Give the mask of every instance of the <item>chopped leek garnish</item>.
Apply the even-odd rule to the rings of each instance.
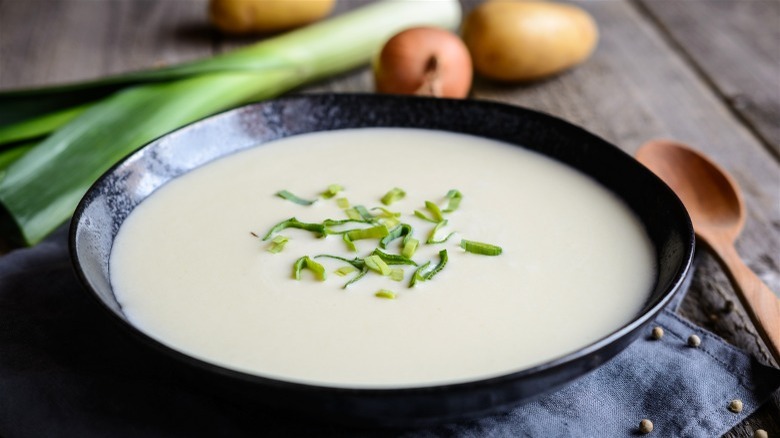
[[[462,193],[455,189],[450,189],[445,197],[449,199],[448,206],[444,211],[448,213],[456,210],[459,206],[462,199]]]
[[[388,265],[380,256],[376,255],[372,255],[363,259],[367,267],[379,273],[384,276],[390,275],[391,269]]]
[[[400,220],[396,218],[383,218],[378,221],[382,224],[383,224],[389,228],[389,229],[397,226],[400,224]]]
[[[294,264],[293,271],[293,278],[296,280],[300,280],[301,276],[301,270],[308,269],[312,271],[318,279],[319,281],[323,281],[326,279],[326,275],[325,268],[320,264],[313,260],[307,256],[303,256],[297,260]]]
[[[276,235],[272,240],[270,244],[266,250],[272,253],[278,253],[282,251],[289,240],[287,237],[280,235]]]
[[[421,241],[413,237],[413,227],[405,223],[399,223],[390,229],[385,221],[392,220],[398,221],[400,214],[381,207],[372,208],[377,214],[373,215],[362,204],[344,210],[353,217],[349,219],[325,219],[322,224],[300,222],[294,217],[275,225],[262,240],[267,240],[275,233],[287,228],[297,228],[315,232],[323,236],[330,234],[341,235],[350,250],[357,252],[354,241],[365,239],[379,239],[378,246],[365,258],[355,257],[351,259],[323,253],[312,258],[328,258],[341,261],[348,264],[335,270],[336,275],[345,276],[353,272],[360,271],[342,287],[346,288],[362,278],[371,270],[394,281],[403,281],[405,274],[403,268],[393,267],[395,265],[408,265],[416,267],[409,281],[409,288],[414,287],[417,282],[428,281],[438,274],[448,263],[448,253],[446,249],[439,251],[439,262],[431,268],[433,261],[427,261],[420,266],[412,259]],[[452,189],[447,194],[449,204],[447,209],[442,211],[437,205],[429,201],[425,201],[425,207],[431,216],[415,210],[417,216],[435,223],[425,243],[438,244],[448,241],[456,232],[452,232],[442,239],[435,239],[440,229],[448,225],[448,220],[443,218],[443,212],[451,212],[458,208],[462,195],[459,191]],[[305,255],[295,262],[293,274],[294,278],[300,279],[302,269],[310,269],[321,280],[325,280],[325,271],[322,265]],[[493,256],[501,254],[502,249],[494,245],[462,239],[459,245],[468,252]],[[280,252],[288,241],[287,237],[279,235],[274,237],[267,251]],[[382,251],[392,242],[402,237],[401,254],[394,254]],[[333,230],[327,227],[341,226],[348,223],[359,223],[366,227],[341,230]],[[334,197],[341,186],[330,186]],[[387,291],[394,297],[394,293]]]
[[[337,256],[325,254],[321,254],[314,257],[315,258],[329,258],[339,260],[348,263],[358,269],[363,269],[365,266],[365,262],[360,258],[349,259]]]
[[[321,236],[326,236],[328,233],[327,229],[324,224],[308,223],[304,223],[299,221],[294,217],[276,224],[262,239],[264,241],[269,239],[274,234],[285,229],[290,228],[302,229],[308,231],[317,233]]]
[[[502,249],[501,247],[485,243],[473,241],[462,239],[460,243],[461,248],[471,253],[484,255],[491,256],[496,256],[502,254]]]
[[[430,222],[435,223],[439,223],[444,220],[442,212],[438,206],[434,203],[429,201],[425,201],[426,208],[431,214],[430,218],[424,213],[418,210],[414,211],[415,216]]]
[[[353,242],[357,240],[375,238],[381,238],[387,236],[389,232],[386,226],[382,224],[370,228],[349,230],[343,234],[343,239],[347,244],[351,251],[357,251],[357,250]]]
[[[379,298],[388,299],[395,299],[397,295],[393,292],[385,289],[380,289],[379,291],[375,293],[375,296]]]
[[[424,275],[424,271],[432,262],[428,261],[417,268],[413,274],[409,284],[409,288],[414,287],[417,281],[425,281]]]
[[[356,205],[354,208],[360,215],[364,221],[369,222],[373,222],[376,217],[369,212],[364,206],[360,205]]]
[[[350,207],[350,204],[347,198],[340,198],[336,199],[337,206],[342,209],[346,209]]]
[[[278,192],[277,191],[276,196],[295,203],[300,205],[307,206],[314,204],[317,200],[309,200],[303,199],[286,190],[282,190]]]
[[[429,217],[424,213],[419,210],[414,210],[414,215],[419,218],[432,223],[436,223],[441,222],[431,217]]]
[[[351,266],[346,266],[339,268],[334,271],[337,275],[341,276],[345,276],[348,274],[357,270],[355,267]]]
[[[440,228],[448,224],[448,220],[445,219],[435,225],[426,241],[427,244],[438,244],[446,242],[451,237],[456,233],[452,232],[445,237],[444,239],[440,240],[436,240],[435,237],[436,234]]]
[[[393,212],[383,207],[375,207],[370,210],[379,210],[381,213],[377,215],[378,217],[387,218],[396,218],[401,216],[401,212]]]
[[[410,259],[402,255],[393,254],[389,254],[382,251],[378,248],[375,248],[371,254],[379,257],[385,262],[389,265],[408,265],[417,266],[417,263]]]
[[[432,216],[432,217],[436,222],[440,222],[444,220],[444,218],[442,212],[438,206],[434,203],[430,201],[425,201],[426,209],[427,209],[431,212]]]
[[[412,231],[412,227],[408,224],[402,223],[391,230],[385,237],[380,240],[379,244],[381,248],[385,249],[389,243],[398,238],[402,237],[406,238],[411,235]]]
[[[390,273],[389,276],[393,281],[398,281],[398,282],[402,281],[404,277],[404,273],[403,269],[399,268],[393,268]]]
[[[403,246],[402,253],[403,256],[411,259],[416,251],[419,244],[419,240],[412,238],[408,239],[407,241],[406,238]]]
[[[348,208],[344,210],[345,213],[350,219],[359,221],[363,222],[363,219],[359,212],[354,208]]]
[[[337,226],[342,225],[348,223],[366,223],[361,219],[327,219],[323,221],[323,225],[326,226]]]
[[[326,191],[321,194],[321,196],[325,199],[329,199],[337,195],[340,191],[344,190],[344,187],[340,185],[336,184],[332,184],[330,185],[329,185]]]
[[[352,230],[351,229],[341,230],[335,230],[331,227],[335,227],[350,223],[355,223],[366,224],[362,219],[345,219],[337,220],[331,219],[327,219],[322,223],[326,228],[326,234],[329,235],[333,234],[336,235],[340,235],[345,233]]]
[[[385,205],[389,205],[395,202],[404,198],[406,194],[404,190],[396,187],[392,189],[388,192],[381,198],[381,202]]]
[[[447,251],[448,250],[444,249],[439,252],[440,262],[430,271],[422,275],[425,281],[429,280],[435,276],[439,272],[444,268],[448,260],[448,256]]]
[[[368,267],[364,266],[361,270],[361,272],[356,275],[343,286],[344,290],[345,289],[350,285],[361,279],[368,273],[369,269]]]

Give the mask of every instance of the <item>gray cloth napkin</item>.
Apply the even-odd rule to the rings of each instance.
[[[354,430],[305,423],[217,398],[178,377],[170,363],[129,340],[81,290],[70,266],[65,228],[35,248],[19,250],[0,258],[0,437],[21,437],[292,436],[519,437],[618,437],[639,435],[638,424],[645,417],[654,423],[653,437],[710,437],[722,435],[754,411],[780,384],[780,370],[761,365],[712,334],[678,317],[670,307],[656,321],[666,331],[662,340],[652,340],[649,335],[637,341],[608,364],[563,389],[501,415],[420,430]],[[699,349],[686,346],[687,336],[696,333],[703,339]],[[730,412],[727,404],[737,398],[745,404],[741,413]]]

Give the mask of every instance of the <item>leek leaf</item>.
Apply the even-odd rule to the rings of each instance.
[[[101,99],[122,88],[145,83],[171,81],[216,73],[285,70],[294,64],[302,75],[316,80],[366,63],[389,37],[406,28],[425,25],[432,25],[453,29],[460,23],[461,11],[459,3],[453,0],[446,0],[422,2],[411,0],[387,0],[370,4],[354,10],[219,56],[172,66],[127,73],[79,83],[40,88],[12,91],[0,93],[0,126]]]
[[[11,125],[0,127],[0,145],[36,138],[50,133],[73,119],[86,110],[89,104],[64,110],[22,121]]]
[[[317,200],[308,200],[301,198],[286,190],[282,190],[278,192],[275,195],[281,198],[295,203],[300,205],[307,206],[314,204]]]

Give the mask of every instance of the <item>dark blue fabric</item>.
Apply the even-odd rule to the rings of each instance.
[[[780,370],[764,367],[716,337],[667,310],[656,321],[667,332],[660,341],[650,340],[649,333],[608,364],[563,389],[507,413],[470,422],[445,425],[425,430],[346,430],[334,427],[311,425],[217,399],[199,388],[178,378],[169,363],[133,343],[101,314],[101,310],[82,292],[70,266],[64,228],[38,247],[16,251],[0,259],[0,437],[27,437],[286,436],[390,436],[423,437],[455,436],[470,437],[608,437],[637,436],[640,419],[649,418],[656,425],[652,437],[719,437],[754,411],[780,384]],[[686,338],[695,332],[703,339],[700,348],[686,347]],[[727,410],[728,402],[737,398],[745,403],[741,414]]]

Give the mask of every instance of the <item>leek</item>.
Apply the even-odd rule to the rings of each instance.
[[[79,200],[94,180],[118,160],[149,141],[183,125],[225,109],[255,100],[271,98],[306,83],[367,64],[387,38],[405,28],[423,25],[453,28],[460,22],[460,6],[456,0],[417,1],[409,0],[387,0],[365,6],[347,13],[221,56],[177,66],[110,77],[97,81],[48,88],[0,93],[0,127],[6,139],[24,139],[57,128],[53,133],[8,166],[0,183],[0,228],[12,230],[9,239],[22,243],[35,244],[68,219]],[[63,114],[74,116],[70,121],[63,120]],[[88,103],[89,107],[79,113],[79,107]]]
[[[283,190],[276,193],[276,196],[281,198],[295,203],[299,205],[308,206],[314,204],[317,200],[308,200],[301,198],[290,192],[286,190]]]
[[[264,241],[268,240],[276,233],[289,228],[301,229],[315,233],[322,237],[327,236],[328,232],[326,226],[323,224],[299,222],[295,217],[293,217],[279,223],[272,227],[262,239]]]
[[[89,105],[83,105],[36,117],[29,119],[10,125],[0,127],[0,145],[37,138],[48,134],[62,126],[82,113],[87,109]]]
[[[462,239],[460,243],[460,247],[466,251],[471,253],[490,256],[496,256],[502,254],[503,251],[501,247],[485,243],[473,241]]]
[[[391,299],[395,299],[397,295],[393,292],[389,290],[384,289],[380,289],[379,291],[375,293],[376,298]]]
[[[307,269],[311,270],[319,281],[325,281],[326,277],[326,272],[324,267],[320,264],[313,260],[307,256],[303,256],[297,260],[294,264],[293,269],[293,277],[296,281],[301,279],[301,272],[303,269]]]

